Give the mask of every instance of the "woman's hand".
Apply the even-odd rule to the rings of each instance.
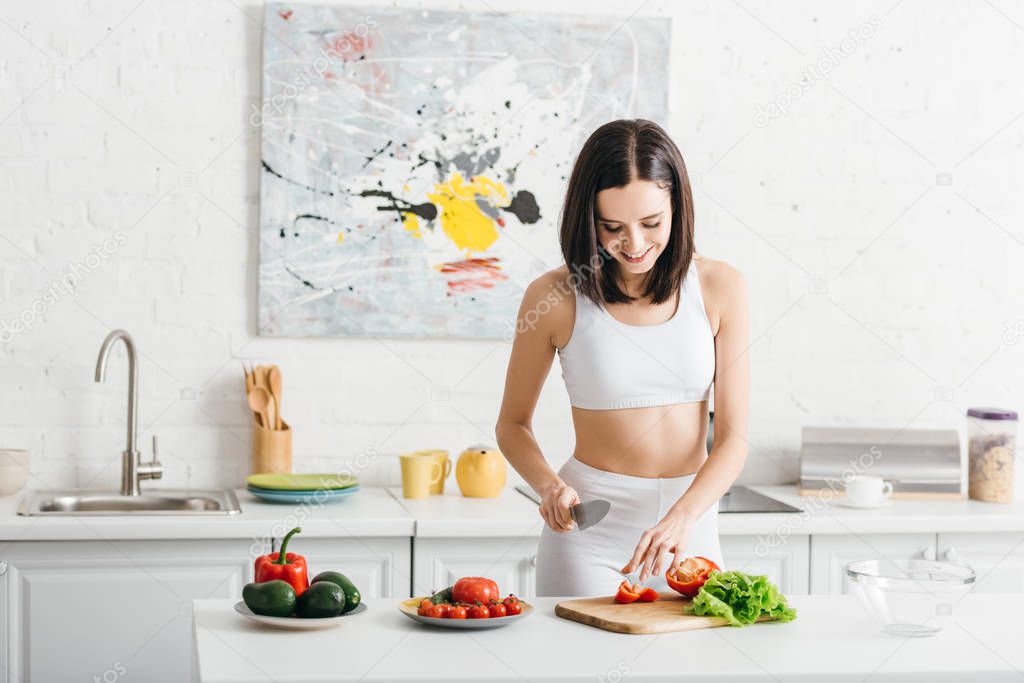
[[[642,585],[651,576],[660,575],[663,570],[663,556],[670,552],[674,554],[673,565],[685,558],[684,553],[692,525],[692,520],[687,514],[671,510],[658,524],[643,533],[631,559],[622,569],[621,573],[628,574],[640,569],[639,581]]]
[[[576,491],[563,482],[559,481],[546,489],[542,495],[542,499],[539,509],[541,516],[551,529],[558,532],[562,532],[571,530],[573,523],[570,511],[571,506],[579,503],[580,499]]]

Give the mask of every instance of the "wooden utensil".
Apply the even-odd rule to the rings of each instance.
[[[653,634],[677,631],[684,631],[723,626],[729,624],[723,617],[698,616],[686,614],[683,609],[689,607],[693,601],[674,592],[661,592],[659,600],[653,602],[624,604],[615,603],[613,597],[604,597],[568,600],[555,604],[555,614],[560,617],[613,632],[632,634]],[[757,621],[769,621],[763,617]]]
[[[247,369],[243,361],[243,371],[245,378],[245,384],[246,394],[248,395],[251,391],[254,384],[252,373],[249,369]]]
[[[260,417],[260,425],[269,428],[270,423],[269,418],[269,413],[272,408],[272,402],[268,392],[262,387],[255,385],[248,395],[248,401],[249,407]]]
[[[276,418],[275,429],[281,429],[281,419],[282,379],[281,370],[275,365],[271,365],[268,370],[267,377],[270,393],[274,401]]]

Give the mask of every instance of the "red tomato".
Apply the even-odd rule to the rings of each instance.
[[[448,618],[455,619],[466,619],[468,615],[468,610],[465,606],[461,605],[454,605],[450,607],[448,614]]]
[[[435,604],[430,606],[426,611],[425,616],[432,618],[444,618],[446,611],[443,606],[439,604]]]
[[[507,616],[507,611],[506,607],[503,603],[495,602],[489,606],[489,614],[491,618],[494,618]]]
[[[522,602],[514,595],[510,593],[503,601],[503,603],[506,607],[507,613],[510,615],[517,615],[522,613]]]
[[[417,614],[421,616],[425,616],[428,610],[432,607],[433,603],[428,599],[424,598],[420,603],[417,610]]]
[[[627,581],[623,581],[620,585],[614,599],[616,603],[627,604],[637,601],[640,596],[641,591],[643,590],[641,584],[631,584]]]
[[[490,610],[486,605],[480,604],[475,604],[469,608],[468,617],[472,619],[486,618],[490,618]]]
[[[436,605],[437,608],[441,608],[438,611],[440,612],[439,616],[443,618],[447,618],[449,616],[452,606],[445,603],[441,603]]]
[[[493,580],[481,577],[463,577],[456,581],[452,589],[452,601],[457,602],[475,603],[477,600],[486,605],[493,599],[500,599],[497,585]]]
[[[697,556],[688,558],[666,571],[666,580],[672,589],[688,597],[694,597],[712,572],[720,571],[718,565],[704,557]]]
[[[650,587],[646,587],[639,593],[638,601],[643,602],[652,602],[658,600],[660,596],[654,588]]]

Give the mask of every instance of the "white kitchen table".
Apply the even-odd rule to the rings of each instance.
[[[764,623],[744,628],[729,627],[654,635],[627,635],[608,632],[558,618],[552,613],[556,598],[536,599],[534,615],[503,628],[483,631],[460,631],[422,626],[401,614],[394,599],[367,600],[368,611],[332,630],[305,632],[278,631],[250,622],[234,612],[232,600],[194,601],[193,680],[197,683],[303,683],[337,681],[495,681],[640,683],[650,681],[909,681],[1024,680],[1024,650],[1021,646],[1019,620],[1024,611],[1024,595],[969,595],[954,607],[954,622],[934,638],[908,639],[881,634],[852,596],[794,596],[789,600],[798,610],[798,620],[787,624]]]

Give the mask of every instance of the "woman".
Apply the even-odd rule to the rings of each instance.
[[[722,565],[717,528],[718,501],[741,471],[746,457],[749,382],[747,293],[741,275],[728,264],[695,255],[692,196],[685,165],[677,147],[657,124],[642,119],[613,121],[597,129],[584,144],[569,180],[559,236],[566,264],[541,276],[528,286],[521,306],[496,433],[500,448],[515,469],[542,497],[540,513],[545,522],[537,558],[537,595],[606,595],[614,593],[624,574],[635,573],[640,582],[667,591],[663,571],[689,556],[702,555]],[[571,401],[576,450],[557,473],[548,465],[531,430],[532,413],[556,352]],[[592,499],[607,499],[612,505],[604,520],[584,531],[574,529],[569,506]],[[716,388],[713,450],[707,454],[708,397],[712,382]]]

